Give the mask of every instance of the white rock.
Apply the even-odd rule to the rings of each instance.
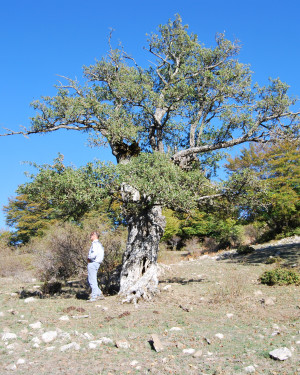
[[[38,337],[34,337],[34,339],[33,337],[31,341],[34,343],[40,344],[41,342],[41,341]]]
[[[27,361],[26,360],[22,358],[19,358],[17,362],[18,365],[23,364]]]
[[[264,294],[261,292],[263,291],[258,290],[254,292],[254,295],[257,296]]]
[[[13,350],[16,349],[17,346],[16,343],[12,343],[14,344],[10,344],[5,347],[9,350]]]
[[[47,331],[49,332],[45,332],[42,336],[42,340],[46,343],[52,342],[52,341],[56,339],[57,335],[57,331]]]
[[[69,321],[70,320],[69,316],[65,315],[63,317],[62,315],[59,319],[59,320],[64,321]]]
[[[182,328],[178,327],[173,327],[169,330],[172,331],[182,331]]]
[[[25,299],[24,298],[24,303],[30,303],[38,301],[37,300],[37,299],[33,297],[29,297]]]
[[[100,339],[102,343],[107,344],[113,344],[113,340],[109,338],[105,337],[101,337]]]
[[[215,334],[215,338],[216,337],[220,339],[223,339],[224,337],[224,335],[220,333],[216,333],[218,334]]]
[[[134,361],[130,362],[130,364],[133,368],[134,367],[138,364],[138,361],[136,360],[132,360]]]
[[[243,369],[248,373],[252,373],[256,372],[256,370],[254,366],[248,366]]]
[[[73,342],[71,343],[70,343],[61,347],[60,350],[61,351],[63,352],[70,349],[80,350],[80,345],[78,343],[74,342]]]
[[[281,360],[285,360],[292,356],[292,355],[291,351],[287,348],[286,347],[282,347],[277,349],[276,349],[268,353],[273,359],[277,359],[283,361]]]
[[[162,289],[162,290],[166,291],[172,288],[172,286],[168,284],[169,285],[164,286]]]
[[[10,296],[14,297],[18,296],[18,293],[13,292],[15,293],[10,293]]]
[[[42,287],[39,285],[34,285],[33,288],[36,289],[40,289]]]
[[[103,311],[107,311],[108,309],[108,307],[99,305],[95,305],[95,307],[103,309],[101,310]]]
[[[86,332],[86,333],[83,334],[83,336],[84,338],[89,340],[93,340],[94,336],[93,338],[93,335],[90,334]]]
[[[7,341],[12,339],[16,339],[17,337],[18,336],[14,333],[7,332],[2,335],[2,339],[3,341]]]
[[[10,364],[12,365],[9,365],[5,368],[8,370],[12,370],[13,371],[17,369],[17,366],[14,364]]]
[[[231,318],[235,315],[231,313],[229,313],[225,315],[229,318]]]
[[[95,349],[101,345],[102,343],[102,341],[100,340],[95,340],[90,342],[89,343],[89,348],[91,349]]]
[[[186,354],[194,354],[195,353],[195,349],[191,348],[187,348],[189,349],[183,349],[183,353]]]
[[[296,344],[299,345],[300,345],[300,341],[296,341]]]
[[[38,322],[30,324],[28,325],[33,329],[40,329],[42,326],[42,324],[39,320]]]
[[[130,348],[130,344],[125,340],[117,340],[116,343],[117,348],[128,349]]]
[[[53,351],[55,348],[55,346],[51,346],[44,349],[47,351]]]
[[[0,317],[3,317],[5,315],[4,312],[0,312]]]
[[[33,346],[33,348],[39,348],[41,346],[37,343],[34,343]]]

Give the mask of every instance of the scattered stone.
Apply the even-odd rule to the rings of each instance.
[[[108,344],[113,344],[113,340],[109,338],[105,337],[103,337],[99,339],[103,342],[101,343]]]
[[[70,349],[80,350],[80,344],[76,343],[77,342],[74,342],[70,343],[61,347],[60,350],[61,351],[63,352],[66,351]]]
[[[102,343],[102,341],[100,340],[95,340],[90,342],[89,343],[89,348],[91,349],[95,349],[101,345]]]
[[[41,346],[37,343],[34,343],[33,346],[33,348],[39,348]]]
[[[134,367],[138,364],[138,361],[136,360],[132,360],[134,361],[130,362],[130,364],[133,368]]]
[[[276,298],[274,297],[268,297],[268,298],[260,300],[261,303],[267,306],[270,306],[275,305]]]
[[[51,346],[44,349],[47,351],[51,351],[55,349],[55,346]]]
[[[18,336],[14,333],[7,332],[2,335],[2,340],[4,341],[13,340],[11,339],[16,339],[17,337]]]
[[[291,351],[287,348],[286,347],[283,347],[276,349],[270,352],[269,353],[270,357],[277,360],[281,360],[282,361],[287,359],[292,356],[292,355]]]
[[[5,315],[4,312],[0,312],[0,317],[3,317]]]
[[[71,317],[74,319],[80,319],[89,318],[89,315],[75,315]]]
[[[41,341],[38,337],[34,337],[34,339],[33,337],[31,341],[35,344],[40,344],[41,342]]]
[[[16,343],[13,343],[8,345],[5,347],[9,350],[13,350],[16,349],[17,346]]]
[[[249,373],[253,373],[257,371],[256,370],[254,366],[248,366],[244,368],[245,372]]]
[[[59,320],[64,321],[69,321],[69,319],[70,321],[69,316],[65,315],[63,317],[62,315],[59,319]]]
[[[163,346],[157,334],[153,334],[151,335],[152,339],[152,343],[151,343],[156,352],[160,352],[164,350]]]
[[[82,337],[89,340],[93,340],[94,336],[86,332],[86,333],[83,334]]]
[[[220,339],[223,339],[224,337],[224,335],[220,333],[216,333],[218,334],[215,334],[215,338],[216,337]]]
[[[29,297],[24,299],[24,303],[32,303],[37,301],[37,299],[33,297]]]
[[[101,310],[103,311],[107,311],[108,309],[108,307],[99,305],[95,305],[95,307],[103,309]]]
[[[19,358],[17,362],[18,365],[23,364],[27,361],[26,360],[22,358]]]
[[[9,371],[13,371],[17,369],[17,366],[15,364],[11,364],[9,365],[5,368]]]
[[[235,315],[231,313],[229,313],[225,315],[229,318],[231,318]]]
[[[195,353],[195,349],[191,348],[186,348],[188,349],[183,349],[183,353],[186,354],[190,354],[188,355],[193,354]]]
[[[197,350],[193,355],[194,358],[198,358],[202,356],[203,354],[202,350]]]
[[[14,292],[12,293],[10,293],[11,298],[12,297],[14,297],[18,296],[18,293]]]
[[[273,332],[272,332],[271,336],[275,336],[280,335],[280,332],[279,331],[275,331]]]
[[[182,328],[178,327],[173,327],[169,330],[172,331],[182,331]]]
[[[167,291],[171,289],[173,287],[171,285],[167,285],[163,287],[162,290]]]
[[[33,329],[40,329],[42,326],[42,324],[39,320],[38,322],[30,324],[28,325]]]
[[[254,292],[254,295],[257,296],[264,294],[261,292],[263,291],[258,290]]]
[[[125,340],[117,340],[115,344],[117,348],[125,349],[129,349],[130,348],[130,344],[124,339]]]
[[[296,344],[299,345],[300,345],[300,341],[297,341]]]
[[[56,339],[57,335],[57,331],[47,331],[49,332],[45,332],[42,336],[42,340],[46,343],[52,342],[52,341]]]

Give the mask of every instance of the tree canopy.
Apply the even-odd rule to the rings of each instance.
[[[162,205],[181,210],[193,209],[202,203],[233,192],[234,197],[242,196],[244,200],[254,198],[257,190],[247,188],[256,181],[246,172],[233,174],[227,186],[214,184],[210,178],[224,152],[234,146],[254,142],[266,143],[281,139],[291,139],[299,137],[299,113],[292,110],[297,101],[288,95],[289,86],[278,79],[270,79],[269,84],[262,87],[252,82],[252,73],[249,66],[238,61],[240,44],[226,39],[224,34],[217,34],[215,46],[211,48],[205,47],[198,39],[197,35],[190,33],[179,16],[163,25],[159,25],[158,32],[148,36],[146,51],[150,60],[150,66],[142,66],[120,46],[114,49],[110,42],[109,54],[92,65],[83,67],[84,83],[66,77],[57,87],[57,95],[52,97],[46,96],[32,103],[37,113],[31,120],[31,128],[17,132],[11,131],[5,135],[45,133],[64,129],[88,132],[93,145],[108,144],[119,165],[98,164],[94,170],[91,166],[78,170],[77,178],[83,188],[78,183],[74,195],[66,185],[59,195],[57,191],[52,189],[54,202],[57,196],[63,208],[75,196],[93,202],[105,194],[117,194],[123,202],[129,233],[121,278],[121,293],[132,296],[135,300],[142,296],[149,296],[147,289],[154,291],[158,284],[155,269],[159,241],[163,233],[165,222],[161,214]],[[84,180],[87,174],[95,182],[90,183]]]

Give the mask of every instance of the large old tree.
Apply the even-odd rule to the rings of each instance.
[[[116,195],[115,183],[119,186],[118,195],[123,202],[128,228],[128,238],[121,276],[120,293],[128,301],[136,301],[140,298],[148,298],[156,292],[158,283],[156,262],[159,242],[164,230],[165,222],[161,209],[164,204],[173,209],[189,210],[208,199],[216,198],[227,192],[209,181],[209,171],[222,156],[221,151],[247,142],[269,142],[276,138],[297,137],[298,113],[292,112],[291,108],[296,102],[287,95],[288,86],[278,79],[270,80],[269,86],[261,87],[252,83],[250,67],[237,61],[240,45],[225,39],[223,34],[217,35],[215,48],[206,48],[198,40],[196,35],[189,33],[178,15],[175,20],[159,27],[159,33],[149,36],[147,51],[151,65],[145,69],[121,48],[110,48],[108,56],[84,69],[85,85],[80,85],[77,81],[67,78],[65,84],[61,83],[56,96],[43,98],[32,104],[38,114],[33,118],[30,129],[8,134],[27,134],[44,133],[64,129],[89,132],[94,145],[107,143],[118,163],[114,176],[108,174],[109,184]],[[104,174],[99,173],[99,190],[105,185]]]

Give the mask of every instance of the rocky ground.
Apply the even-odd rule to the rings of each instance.
[[[92,303],[73,297],[71,293],[55,298],[39,299],[37,295],[20,299],[20,290],[39,290],[41,284],[35,281],[25,285],[15,279],[1,278],[0,309],[0,374],[72,374],[76,375],[115,374],[248,374],[292,375],[300,373],[299,355],[300,351],[300,314],[299,285],[270,287],[259,283],[258,279],[263,272],[277,266],[266,262],[270,257],[279,256],[289,266],[299,269],[300,239],[296,237],[256,247],[255,252],[241,257],[234,251],[199,256],[195,259],[186,257],[185,253],[177,253],[174,261],[161,265],[160,288],[161,292],[154,300],[141,303],[137,306],[121,304],[117,296],[109,296],[103,301]]]

